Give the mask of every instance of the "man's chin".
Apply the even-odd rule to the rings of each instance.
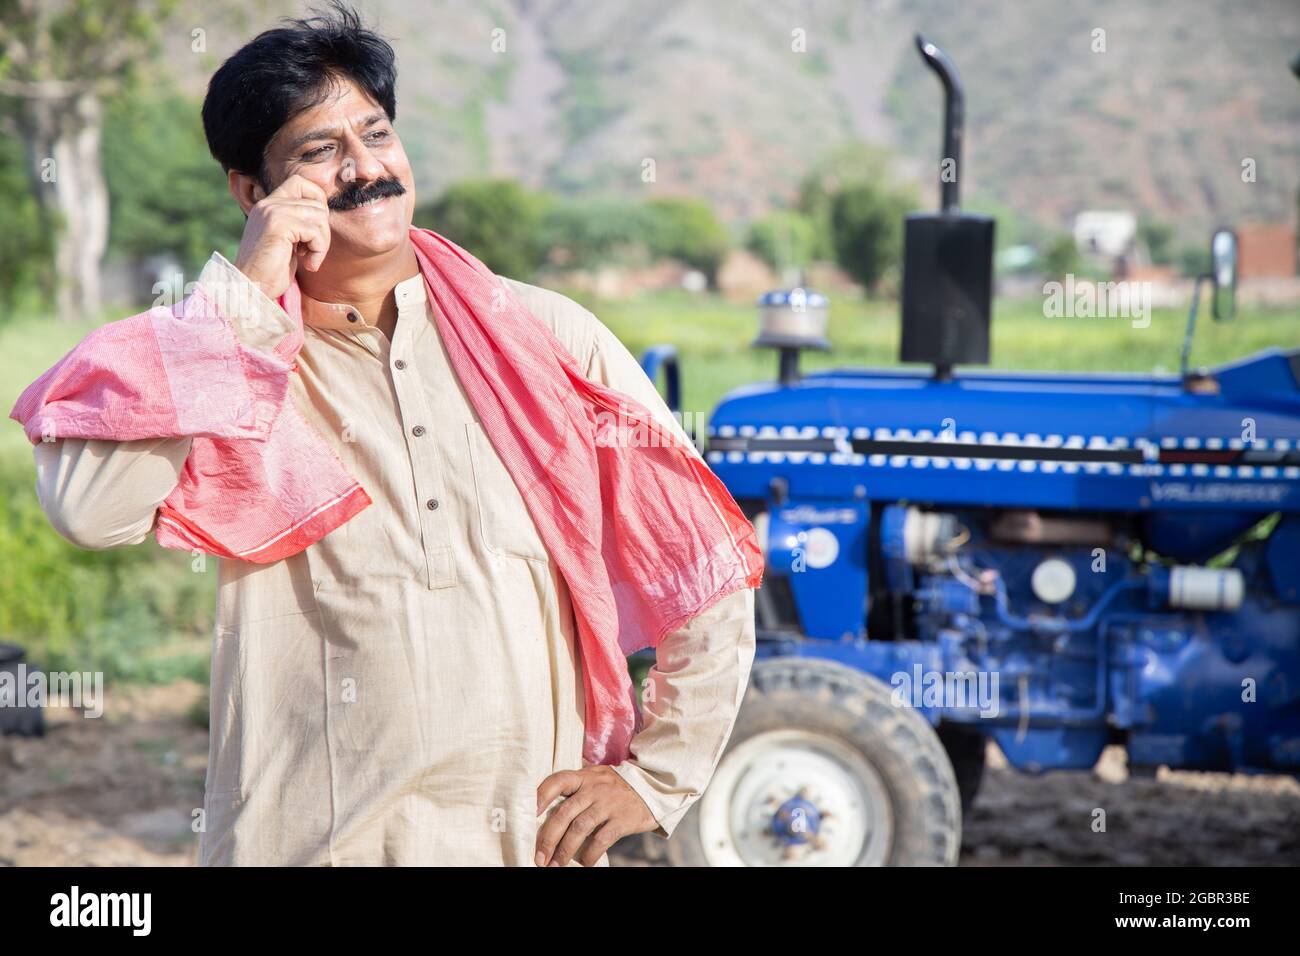
[[[351,223],[344,224],[336,222],[336,217],[348,215],[335,213],[331,218],[331,250],[346,251],[351,257],[364,258],[384,255],[399,249],[409,236],[409,225],[405,223],[370,224],[363,228],[353,228]]]

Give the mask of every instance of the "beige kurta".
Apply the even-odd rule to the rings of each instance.
[[[583,767],[583,690],[569,590],[548,556],[524,504],[453,374],[419,275],[396,286],[398,317],[392,341],[350,306],[304,300],[305,338],[289,395],[374,500],[372,505],[299,555],[266,566],[221,558],[212,653],[210,750],[199,857],[200,865],[532,864],[537,827],[536,788],[549,773]],[[733,726],[754,653],[753,591],[733,593],[662,641],[642,707],[645,725],[633,742],[633,757],[615,769],[647,804],[667,837],[708,782]],[[83,547],[110,547],[143,541],[152,529],[156,508],[174,487],[189,449],[189,439],[117,443],[68,439],[35,446],[41,504],[60,533]],[[590,377],[631,394],[684,438],[683,432],[631,354],[593,314],[560,294],[506,279],[523,304],[550,327]],[[210,295],[257,304],[236,330],[250,347],[268,348],[290,328],[287,315],[216,253],[199,278]]]

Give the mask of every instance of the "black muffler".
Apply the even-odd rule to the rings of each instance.
[[[944,145],[940,168],[941,209],[939,213],[914,213],[905,217],[905,241],[902,283],[902,320],[900,361],[933,364],[936,378],[950,379],[954,364],[988,364],[991,315],[994,219],[959,212],[960,177],[964,174],[961,155],[964,118],[964,90],[956,67],[943,51],[918,34],[915,42],[925,62],[938,75],[945,92]]]
[[[33,666],[26,664],[25,651],[21,646],[7,642],[0,642],[0,678],[0,736],[10,735],[23,736],[43,736],[45,732],[44,714],[40,706],[29,704],[27,700],[27,678],[37,669]]]

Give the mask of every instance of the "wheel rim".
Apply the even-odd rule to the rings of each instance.
[[[745,740],[725,755],[700,802],[700,833],[705,857],[710,866],[835,866],[882,865],[887,861],[895,824],[887,789],[879,773],[856,749],[831,736],[805,730],[785,729],[766,732]]]

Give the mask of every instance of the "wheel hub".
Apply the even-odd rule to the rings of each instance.
[[[788,846],[804,844],[814,840],[821,827],[821,814],[815,804],[805,798],[801,793],[783,802],[773,815],[770,830],[774,838]]]
[[[710,866],[852,865],[882,865],[887,861],[893,838],[894,820],[887,789],[880,775],[858,750],[837,737],[814,731],[790,728],[763,732],[743,742],[724,757],[700,803],[700,830],[705,855]]]

